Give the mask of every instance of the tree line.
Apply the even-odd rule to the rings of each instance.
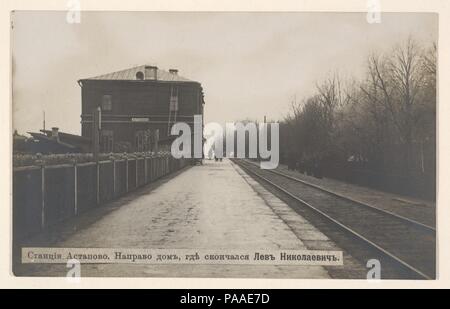
[[[417,187],[429,195],[434,195],[434,187],[436,162],[436,84],[437,50],[436,44],[420,44],[412,37],[383,53],[372,53],[367,57],[365,77],[358,79],[342,79],[338,73],[330,74],[326,79],[316,84],[315,93],[299,102],[293,102],[289,114],[280,122],[280,137],[281,161],[291,167],[319,177],[328,176],[353,181],[357,178],[365,179],[377,186],[388,183],[394,191],[407,191],[401,193],[409,193]]]

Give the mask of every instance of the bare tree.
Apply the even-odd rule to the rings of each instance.
[[[377,96],[373,96],[373,100],[381,102],[389,113],[392,121],[398,131],[401,144],[403,145],[403,151],[405,166],[409,172],[413,167],[413,159],[412,155],[415,129],[417,118],[417,100],[419,93],[423,88],[424,77],[422,67],[422,59],[420,47],[410,38],[405,44],[399,45],[393,49],[392,54],[384,57],[378,57],[372,56],[369,61],[369,69],[370,75],[374,77],[374,85],[381,93],[381,100]]]
[[[382,54],[372,54],[368,57],[366,78],[359,80],[344,80],[337,74],[332,74],[325,80],[316,84],[316,93],[298,103],[294,102],[291,106],[291,111],[280,124],[281,147],[294,154],[300,159],[328,162],[346,165],[348,160],[358,162],[360,168],[368,168],[383,176],[394,172],[398,175],[403,175],[403,179],[409,179],[420,171],[432,175],[435,171],[436,70],[437,66],[436,43],[425,49],[410,38],[403,43],[396,46],[389,52]]]

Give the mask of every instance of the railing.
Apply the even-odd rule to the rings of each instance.
[[[34,235],[59,222],[87,211],[123,195],[139,187],[143,186],[171,173],[181,169],[189,163],[187,159],[175,159],[169,154],[155,154],[150,156],[134,156],[130,158],[105,160],[105,161],[68,164],[15,167],[13,173],[13,217],[14,239],[22,239]]]

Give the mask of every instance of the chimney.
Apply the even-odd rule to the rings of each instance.
[[[51,135],[52,139],[55,139],[58,143],[59,141],[59,136],[58,132],[59,128],[57,127],[52,127],[52,130]]]
[[[144,80],[144,73],[142,71],[138,71],[136,74],[136,80]]]
[[[157,72],[158,68],[155,66],[145,66],[145,79],[148,80],[157,80]]]
[[[169,69],[169,72],[174,75],[178,75],[178,69]]]

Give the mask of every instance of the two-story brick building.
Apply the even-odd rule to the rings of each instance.
[[[82,112],[81,116],[82,136],[92,139],[93,125],[93,111],[99,107],[101,108],[100,152],[146,151],[150,149],[152,138],[157,131],[161,140],[169,137],[171,126],[176,122],[181,121],[190,124],[193,133],[193,115],[203,115],[204,98],[201,84],[183,77],[179,75],[177,70],[172,69],[168,72],[157,68],[156,66],[143,65],[124,70],[84,79],[80,79],[78,82],[82,90]]]

